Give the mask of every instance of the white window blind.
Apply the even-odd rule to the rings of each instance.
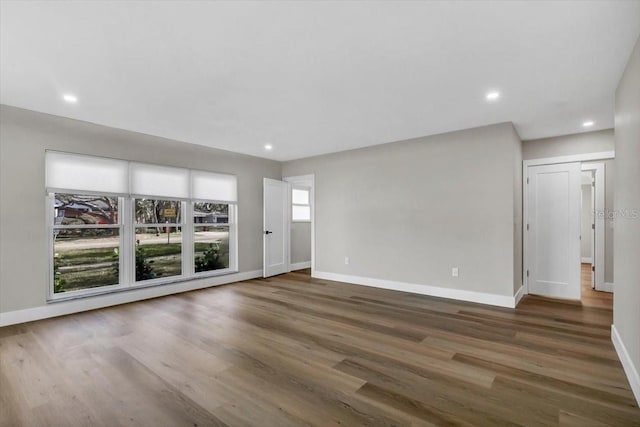
[[[237,203],[237,179],[234,175],[219,174],[202,171],[196,171],[191,171],[192,179],[192,193],[191,197],[196,200],[209,200],[221,202],[233,203]]]
[[[311,221],[311,213],[309,205],[292,205],[292,221]]]
[[[133,195],[167,197],[185,199],[189,198],[189,170],[186,169],[131,162],[130,167],[130,193]]]
[[[299,189],[293,188],[292,191],[292,204],[308,205],[309,203],[309,190],[303,189]]]
[[[46,186],[48,192],[54,192],[58,189],[72,190],[84,192],[122,194],[128,193],[128,162],[120,160],[74,154],[46,151]]]
[[[306,188],[292,188],[291,198],[292,204],[292,221],[297,222],[306,222],[311,220],[310,195],[310,190]]]
[[[237,176],[165,166],[83,155],[50,151],[46,151],[46,192],[73,191],[96,194],[111,194],[141,196],[153,196],[165,198],[207,200],[228,203],[237,203]]]

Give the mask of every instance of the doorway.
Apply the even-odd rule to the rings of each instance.
[[[588,288],[594,291],[608,290],[604,281],[605,251],[604,229],[605,223],[605,163],[592,163],[596,160],[614,159],[614,152],[607,152],[523,161],[524,246],[523,281],[526,293],[558,298],[581,300],[585,295],[583,279],[587,279]]]
[[[284,177],[283,181],[264,178],[263,189],[263,277],[268,277],[292,271],[313,275],[315,267],[315,206],[314,175]]]
[[[283,180],[291,185],[291,215],[290,250],[289,254],[290,271],[305,272],[313,276],[315,269],[315,176],[312,174],[304,175],[283,177]]]
[[[606,291],[605,278],[605,169],[605,163],[590,163],[581,164],[582,178],[581,184],[583,218],[581,223],[584,228],[582,233],[583,237],[582,247],[586,249],[590,255],[582,257],[581,262],[591,264],[591,278],[592,288],[598,291]]]

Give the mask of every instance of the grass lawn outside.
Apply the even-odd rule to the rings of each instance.
[[[58,270],[58,276],[64,281],[56,292],[63,292],[119,284],[119,255],[116,247],[91,247],[83,249],[56,249],[55,264]],[[152,270],[154,278],[170,277],[182,274],[182,243],[157,243],[145,243],[138,246]],[[211,247],[212,243],[208,242],[195,242],[194,247],[196,258],[202,256]],[[221,250],[220,257],[225,266],[229,265],[228,244],[223,244]]]

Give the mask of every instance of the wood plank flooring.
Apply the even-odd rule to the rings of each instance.
[[[583,305],[591,307],[612,308],[613,302],[613,293],[597,291],[592,288],[592,274],[591,269],[592,265],[588,263],[581,263],[581,301]]]
[[[640,426],[640,414],[610,340],[611,307],[591,307],[525,296],[516,311],[314,279],[304,271],[264,280],[255,280],[0,329],[0,426],[266,426],[449,425],[472,426]]]

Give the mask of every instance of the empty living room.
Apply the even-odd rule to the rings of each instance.
[[[291,0],[0,0],[0,427],[377,426],[640,426],[640,0],[495,1]]]

